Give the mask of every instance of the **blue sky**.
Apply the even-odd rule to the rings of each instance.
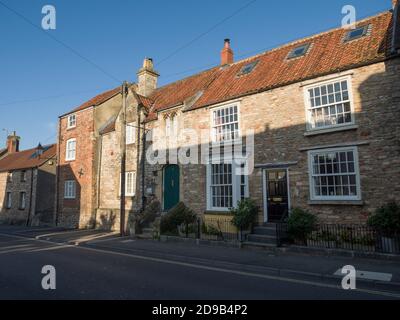
[[[39,141],[43,144],[55,142],[58,116],[70,110],[99,93],[119,85],[118,80],[136,81],[136,74],[145,56],[152,57],[160,74],[160,86],[218,64],[224,38],[230,38],[236,59],[241,59],[296,39],[340,26],[342,17],[341,10],[344,5],[351,4],[357,9],[357,20],[391,8],[391,0],[288,0],[284,1],[268,0],[258,0],[228,19],[234,13],[251,0],[158,0],[149,1],[129,0],[45,0],[0,0],[0,148],[5,144],[6,132],[2,130],[15,131],[21,136],[21,148],[35,147]],[[47,4],[55,6],[57,15],[57,30],[42,31],[3,7],[2,2],[37,26],[41,27],[42,7]],[[107,75],[47,36],[46,32],[106,71]],[[190,43],[189,45],[166,60],[171,54]],[[213,29],[196,41],[191,41]]]

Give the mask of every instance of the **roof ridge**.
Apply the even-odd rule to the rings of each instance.
[[[234,62],[227,66],[232,66],[254,59],[267,54],[295,44],[314,39],[320,36],[322,36],[345,28],[341,26],[339,27],[333,28],[301,38],[294,40],[278,46],[271,49],[266,50],[259,53],[242,59]],[[217,65],[210,68],[175,81],[166,84],[156,89],[155,93],[156,92],[161,89],[178,83],[200,75],[203,73],[208,72],[214,69],[218,69],[222,67],[221,65]],[[367,21],[378,17],[384,15],[391,13],[392,9],[390,9],[364,18],[356,21],[356,26]]]
[[[247,57],[230,64],[230,66],[236,65],[244,62],[264,55],[293,45],[299,43],[309,40],[311,40],[324,35],[343,29],[346,29],[343,27],[337,27],[335,28],[329,29],[325,31],[317,33],[298,39],[289,42],[278,46],[271,49],[266,50],[255,55]],[[360,20],[356,21],[356,25],[362,24],[363,23],[374,18],[376,18],[382,15],[390,14],[392,10],[386,10],[388,11],[381,12],[372,16],[369,16]]]

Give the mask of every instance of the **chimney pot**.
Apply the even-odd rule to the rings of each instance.
[[[232,50],[230,46],[230,39],[226,38],[225,40],[224,38],[224,47],[221,52],[221,65],[225,65],[230,64],[234,62],[234,55]]]
[[[19,143],[20,137],[16,135],[16,131],[13,131],[13,133],[7,137],[7,149],[8,153],[14,153],[19,152]]]

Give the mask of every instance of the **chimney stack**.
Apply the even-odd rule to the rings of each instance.
[[[15,130],[12,134],[7,137],[7,150],[9,154],[19,152],[19,143],[20,137],[16,135],[16,134]]]
[[[221,52],[221,63],[222,67],[224,65],[230,64],[234,62],[234,57],[233,52],[230,46],[230,39],[225,39],[224,42],[224,47]]]
[[[145,58],[143,62],[143,66],[139,71],[137,74],[138,78],[138,86],[137,93],[146,97],[150,95],[157,87],[157,82],[159,75],[154,69],[153,60],[150,58]]]

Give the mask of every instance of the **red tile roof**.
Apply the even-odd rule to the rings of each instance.
[[[0,160],[0,172],[10,171],[17,170],[33,168],[38,167],[45,163],[48,159],[56,156],[56,144],[51,144],[53,145],[44,146],[45,149],[39,160],[36,154],[36,148],[31,149],[9,154],[7,156]]]
[[[121,86],[118,87],[113,89],[102,93],[98,95],[87,101],[78,107],[67,113],[62,116],[85,109],[93,106],[97,106],[101,104],[110,99],[121,92]]]
[[[156,113],[174,106],[181,105],[186,101],[200,92],[203,92],[189,109],[194,109],[233,99],[242,96],[259,92],[313,78],[385,60],[391,55],[391,48],[393,16],[392,12],[385,12],[358,22],[357,26],[371,25],[371,34],[362,38],[347,42],[342,41],[348,30],[339,28],[297,41],[232,64],[224,67],[217,67],[157,89],[150,97],[154,102],[148,117],[147,122],[157,118]],[[300,58],[288,60],[287,56],[292,50],[304,44],[312,44],[307,54]],[[241,76],[237,76],[242,67],[254,61],[259,61],[251,73]]]

